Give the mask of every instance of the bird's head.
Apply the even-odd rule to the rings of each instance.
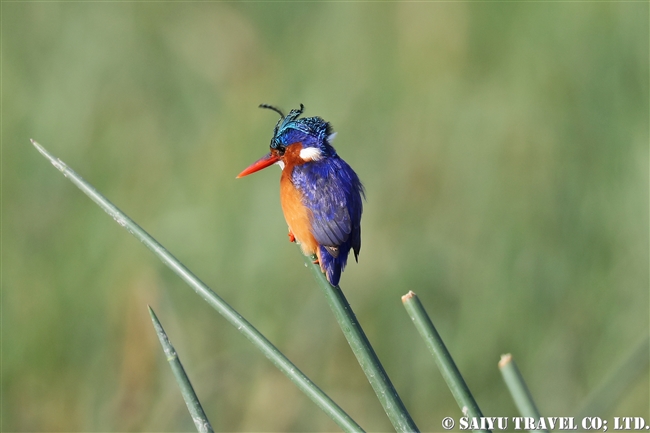
[[[263,104],[259,107],[270,109],[278,113],[281,117],[275,127],[273,136],[271,140],[269,153],[248,167],[236,177],[240,178],[260,170],[274,164],[278,164],[283,170],[285,166],[299,165],[335,156],[336,152],[330,143],[335,136],[329,123],[319,117],[299,118],[305,107],[301,104],[299,109],[292,109],[286,117],[281,110],[273,106]]]

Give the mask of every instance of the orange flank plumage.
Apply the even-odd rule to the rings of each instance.
[[[300,192],[292,185],[290,177],[283,174],[281,177],[280,198],[283,212],[290,231],[301,245],[302,249],[305,254],[315,254],[317,250],[318,244],[311,232],[310,225],[310,211],[302,202],[302,198]]]
[[[285,166],[283,169],[280,181],[280,194],[281,204],[284,216],[289,228],[290,234],[297,240],[305,254],[320,254],[318,247],[319,245],[311,231],[311,211],[304,205],[302,195],[298,189],[296,189],[291,180],[291,174],[294,166],[306,163],[300,156],[301,143],[296,143],[287,147],[283,158]]]

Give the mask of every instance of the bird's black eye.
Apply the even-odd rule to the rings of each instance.
[[[278,152],[279,155],[281,156],[285,153],[286,147],[278,140],[274,138],[271,142],[270,147],[272,149]]]
[[[276,153],[280,156],[283,156],[285,152],[286,148],[279,140],[273,139],[270,144],[270,147],[272,151]]]

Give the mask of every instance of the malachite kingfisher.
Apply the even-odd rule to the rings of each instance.
[[[280,195],[281,205],[289,230],[289,241],[297,241],[306,255],[316,255],[322,271],[333,286],[338,285],[341,273],[346,265],[350,249],[354,252],[357,262],[361,244],[361,229],[360,224],[363,208],[364,188],[357,175],[347,163],[339,157],[331,142],[335,135],[330,124],[319,117],[300,118],[305,106],[292,110],[285,116],[281,110],[273,106],[262,104],[260,108],[270,109],[282,116],[275,127],[270,146],[270,152],[240,173],[238,179],[274,164],[279,165],[282,170],[280,181]]]

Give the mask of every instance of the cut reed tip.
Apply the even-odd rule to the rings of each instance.
[[[509,352],[508,354],[503,354],[498,364],[498,366],[500,369],[505,367],[507,365],[512,361],[512,356]]]
[[[413,291],[409,291],[408,293],[402,296],[402,302],[405,302],[417,295]]]

